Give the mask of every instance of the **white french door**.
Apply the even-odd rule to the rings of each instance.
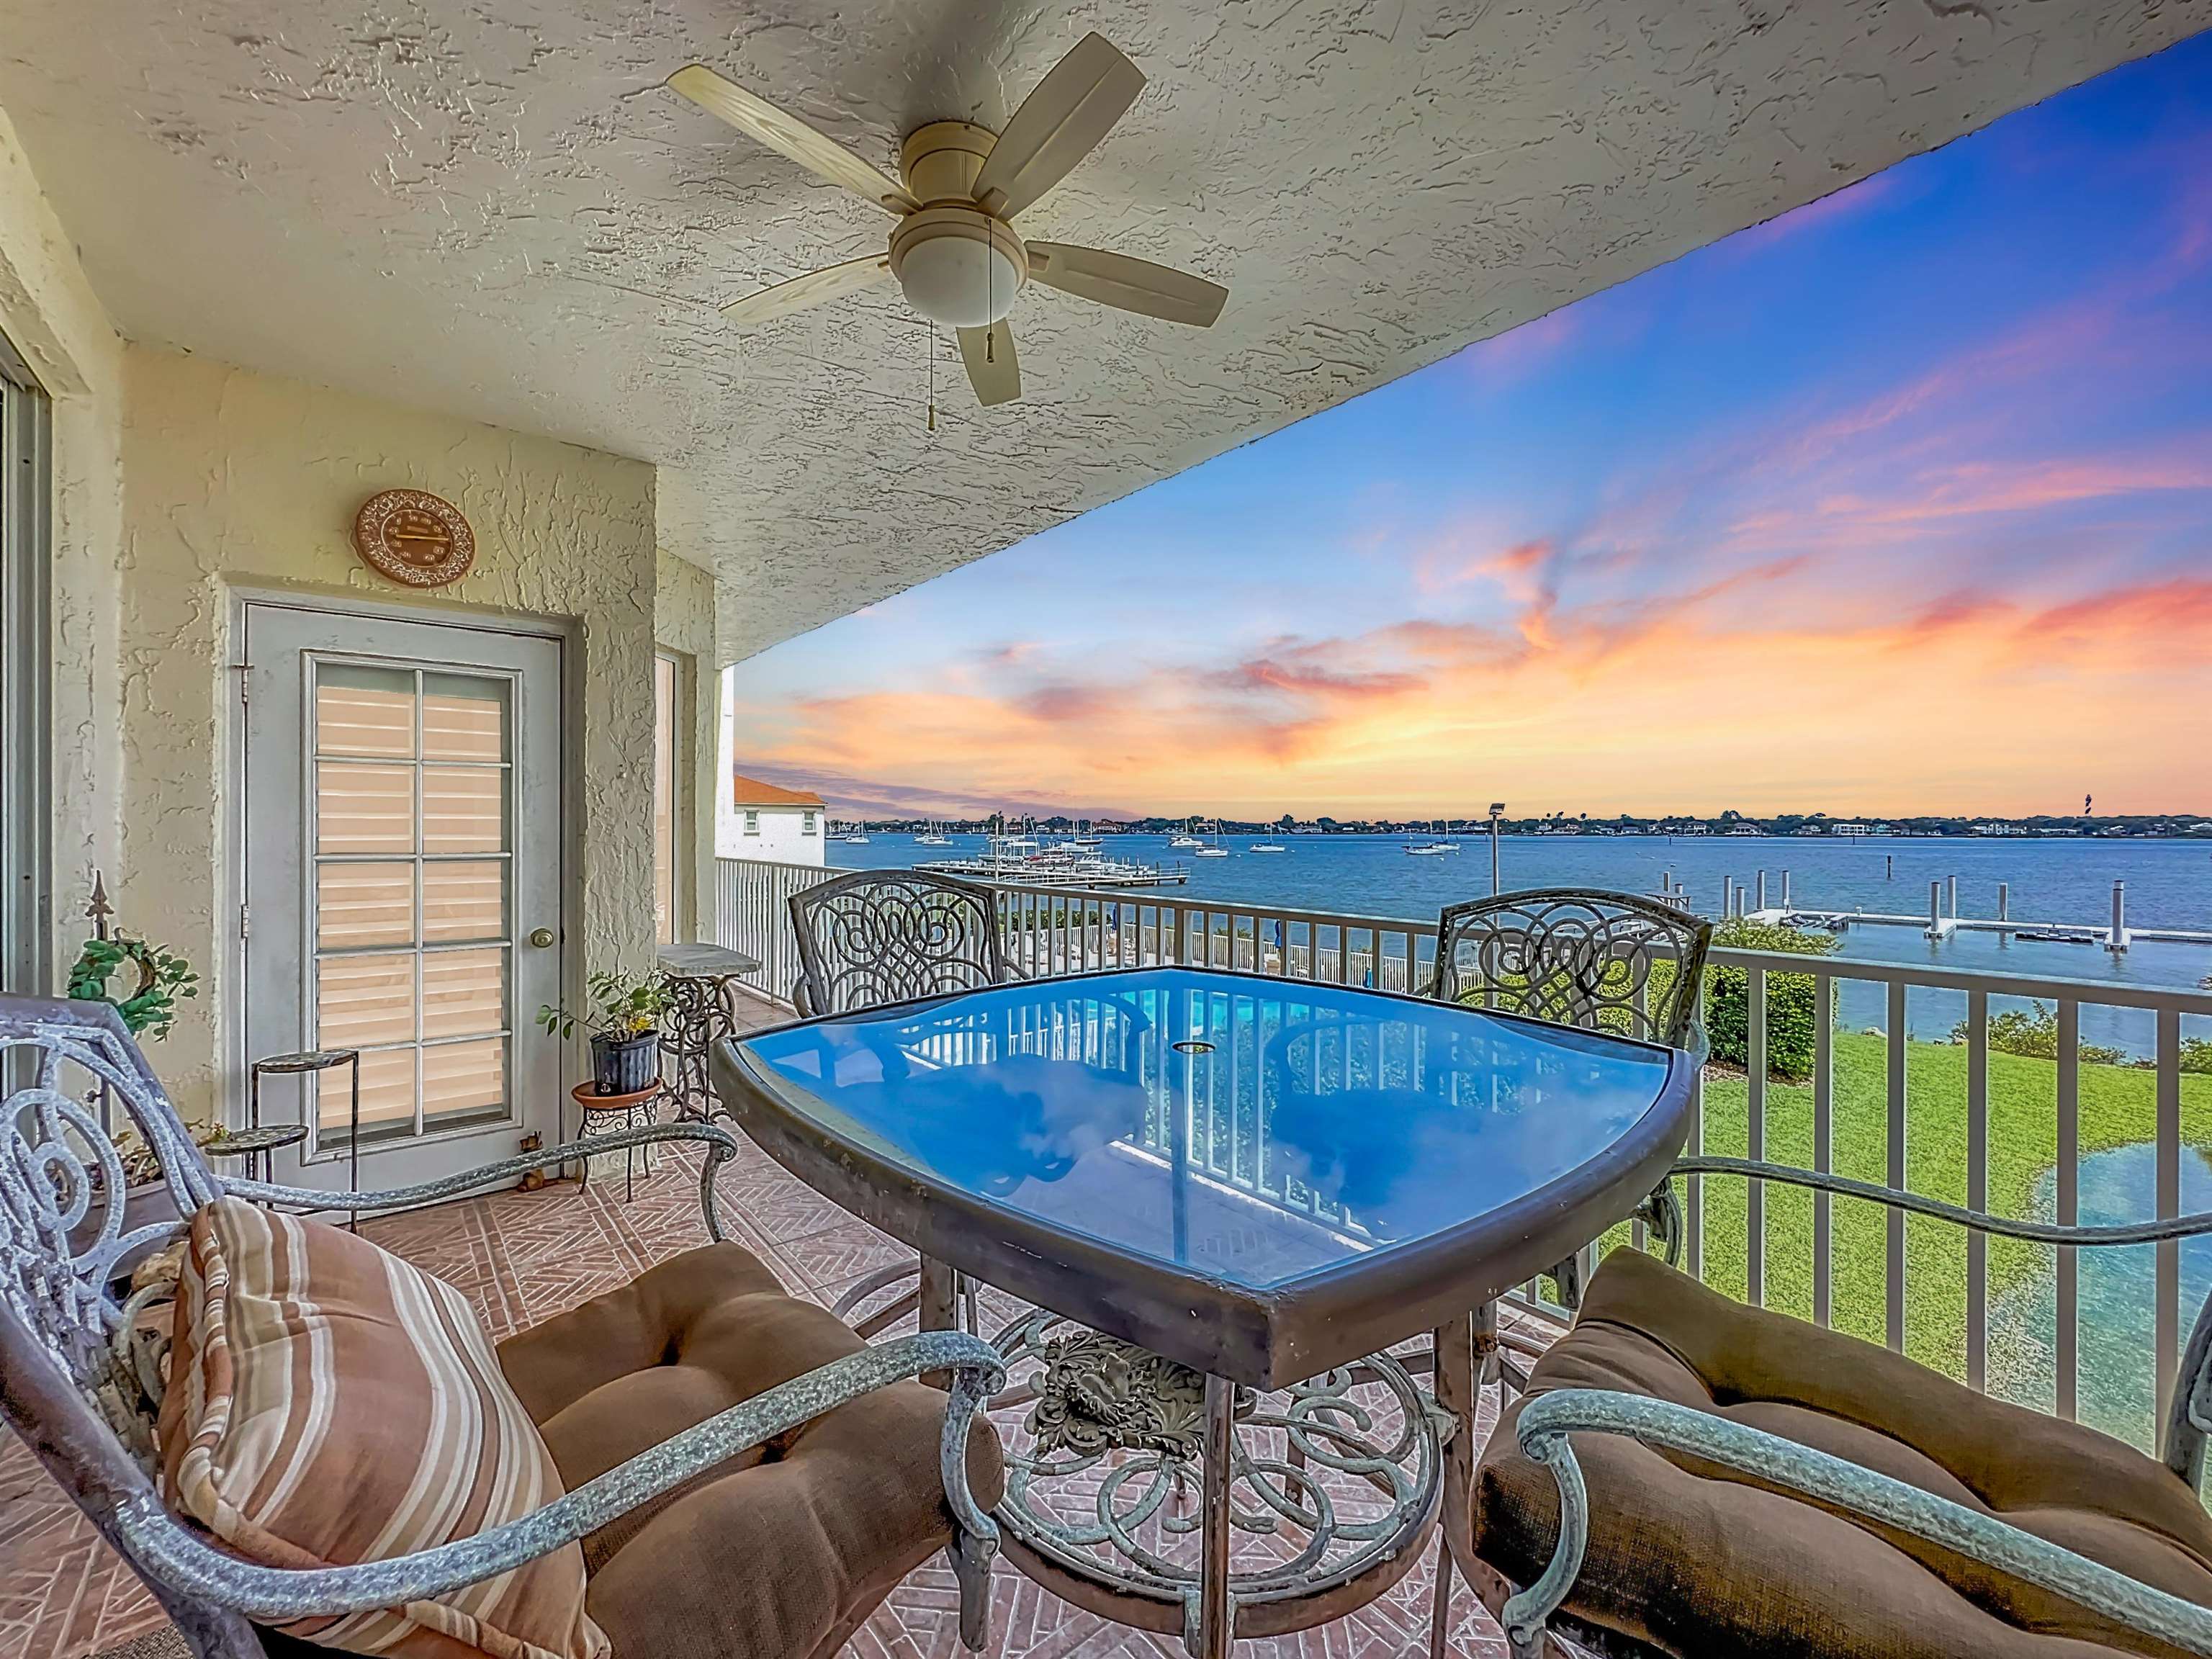
[[[312,1048],[359,1050],[361,1182],[371,1188],[405,1185],[512,1155],[529,1130],[559,1142],[562,1049],[532,1023],[539,1004],[562,1000],[562,647],[557,639],[256,602],[245,606],[244,909],[246,1059]],[[307,1122],[307,1140],[278,1158],[277,1180],[328,1188],[348,1183],[352,1146],[350,1073],[342,1066],[310,1076],[264,1079],[263,1123]]]

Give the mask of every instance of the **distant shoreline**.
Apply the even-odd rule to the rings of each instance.
[[[2212,816],[2184,813],[2082,819],[1960,819],[1923,817],[1873,821],[1787,815],[1776,819],[1503,818],[1497,832],[1510,838],[1585,837],[1795,839],[1832,839],[1860,842],[1954,839],[2064,841],[2163,840],[2212,843]],[[1197,833],[1240,836],[1267,836],[1477,838],[1491,834],[1489,819],[1435,819],[1410,821],[1240,820],[1205,817]],[[1004,833],[1033,835],[1170,835],[1182,832],[1192,820],[1154,818],[1121,821],[1054,817],[1005,823]],[[931,830],[954,835],[988,835],[1001,830],[998,821],[841,815],[837,821],[878,834],[919,833]]]

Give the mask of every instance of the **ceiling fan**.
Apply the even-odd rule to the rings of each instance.
[[[1053,187],[1106,137],[1146,84],[1143,74],[1118,49],[1096,33],[1086,35],[1037,84],[1000,134],[965,120],[932,121],[906,136],[901,149],[902,184],[794,118],[699,64],[680,70],[667,82],[672,89],[769,148],[881,207],[898,219],[885,251],[824,268],[751,295],[722,309],[740,325],[755,325],[894,279],[916,312],[956,330],[970,382],[985,407],[1018,397],[1021,383],[1013,342],[1004,320],[1019,293],[1030,281],[1126,311],[1204,328],[1215,322],[1228,295],[1224,288],[1188,273],[1103,250],[1022,239],[1010,222]]]

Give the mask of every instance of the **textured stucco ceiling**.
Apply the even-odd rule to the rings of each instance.
[[[744,653],[850,611],[1952,137],[2212,22],[2209,0],[1121,0],[1067,8],[1011,0],[418,0],[368,6],[330,0],[5,0],[0,94],[106,304],[130,337],[657,461],[665,544],[720,573]],[[1233,289],[1221,324],[1204,334],[1123,316],[1040,289],[1016,307],[1024,400],[979,410],[949,356],[939,368],[939,428],[924,429],[925,331],[890,289],[738,336],[714,307],[754,288],[881,246],[890,221],[667,94],[662,77],[695,58],[778,100],[872,161],[893,167],[899,135],[927,118],[960,115],[995,126],[1066,47],[1095,27],[1133,56],[1151,83],[1118,130],[1021,228],[1194,268]]]

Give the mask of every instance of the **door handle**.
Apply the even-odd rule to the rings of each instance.
[[[556,943],[556,936],[552,929],[541,927],[532,931],[528,937],[529,943],[536,948],[545,949],[552,947]]]

